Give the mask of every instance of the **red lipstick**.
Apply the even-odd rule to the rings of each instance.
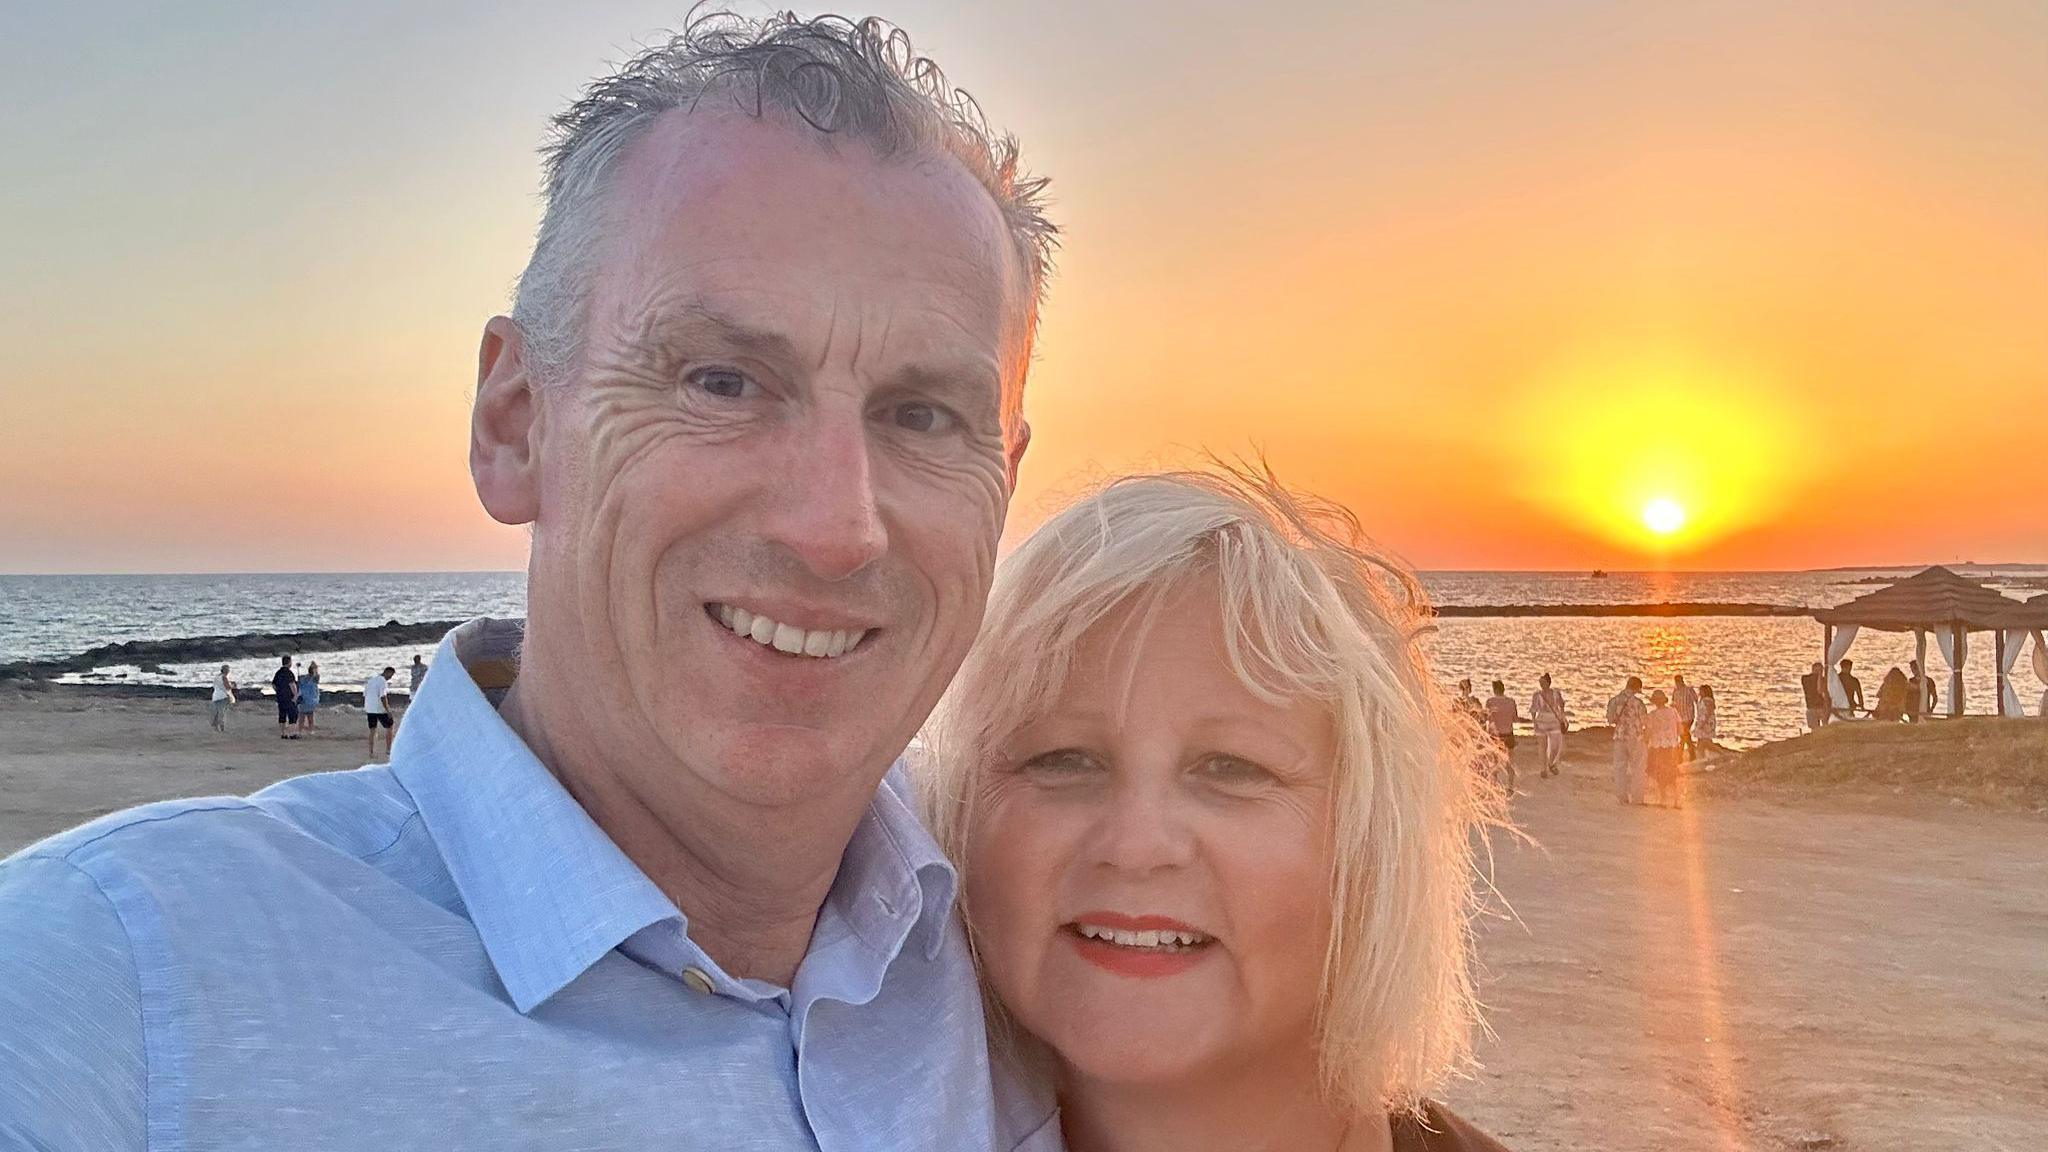
[[[1077,917],[1063,928],[1063,933],[1082,959],[1113,974],[1138,979],[1161,978],[1185,972],[1203,960],[1212,941],[1197,928],[1164,916],[1134,916],[1109,912],[1090,912]],[[1183,933],[1203,937],[1202,941],[1196,944],[1149,947],[1128,945],[1082,935],[1080,925],[1123,932]]]

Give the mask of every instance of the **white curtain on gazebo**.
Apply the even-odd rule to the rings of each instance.
[[[2002,667],[1998,670],[2003,686],[2000,704],[2000,715],[2007,717],[2021,717],[2025,715],[2019,696],[2011,681],[2011,674],[2017,663],[2019,652],[2027,640],[2027,632],[2015,629],[2003,631],[2004,650]]]
[[[1848,708],[1849,702],[1846,691],[1839,677],[1839,665],[1851,646],[1859,630],[1858,625],[1845,625],[1837,628],[1828,649],[1826,675],[1833,708],[1838,711]]]
[[[1960,714],[1962,707],[1961,693],[1957,689],[1960,683],[1959,672],[1967,658],[1968,632],[1936,631],[1931,634],[1936,641],[1938,650],[1947,666],[1951,670],[1949,712],[1951,716]]]
[[[2033,646],[2032,653],[2032,668],[2037,680],[2048,686],[2048,640],[2044,640],[2044,632],[2037,630],[2032,633]]]

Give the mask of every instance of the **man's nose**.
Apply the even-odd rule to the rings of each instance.
[[[785,470],[776,487],[780,497],[767,528],[769,536],[799,558],[813,575],[831,582],[852,577],[885,553],[888,543],[877,496],[870,438],[864,411],[852,406],[837,405],[813,411],[778,466]]]

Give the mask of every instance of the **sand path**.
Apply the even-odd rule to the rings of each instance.
[[[1595,1148],[1723,1151],[1736,1149],[2011,1150],[2048,1148],[2048,822],[2039,817],[1873,793],[1785,800],[1708,800],[1677,811],[1618,807],[1599,763],[1576,763],[1564,778],[1524,782],[1515,817],[1540,846],[1498,846],[1495,881],[1520,918],[1481,926],[1482,989],[1496,1037],[1481,1044],[1482,1073],[1449,1098],[1521,1152]]]
[[[1782,1149],[1978,1152],[2048,1148],[2048,818],[1866,791],[1824,797],[1704,800],[1681,811],[1618,808],[1592,755],[1557,780],[1526,780],[1515,816],[1540,845],[1499,844],[1494,878],[1520,919],[1491,919],[1480,928],[1483,987],[1496,1035],[1481,1046],[1484,1070],[1448,1097],[1518,1151]],[[267,705],[240,705],[225,736],[207,731],[204,703],[99,698],[81,693],[0,691],[0,853],[110,809],[164,797],[247,792],[295,772],[353,768],[365,760],[361,715],[333,713],[317,739],[281,742]]]

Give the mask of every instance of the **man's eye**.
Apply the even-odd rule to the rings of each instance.
[[[885,414],[889,422],[902,429],[920,433],[942,433],[950,431],[956,426],[957,420],[953,413],[939,405],[920,401],[912,401],[893,405]]]
[[[730,399],[744,398],[752,384],[745,375],[735,370],[720,368],[704,368],[691,372],[686,378],[687,384],[714,396]]]

